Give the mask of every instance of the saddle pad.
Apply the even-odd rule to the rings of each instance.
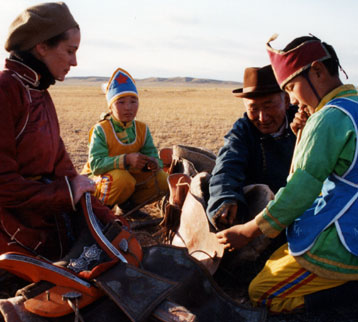
[[[175,288],[177,284],[169,280],[157,275],[128,264],[119,263],[94,280],[95,284],[107,294],[128,317],[132,322],[145,322],[152,312]],[[158,266],[164,264],[158,262]]]
[[[242,305],[228,296],[221,290],[207,270],[203,266],[200,262],[189,256],[186,249],[167,245],[157,245],[143,248],[144,257],[142,263],[143,268],[148,271],[178,283],[178,285],[168,297],[168,300],[184,307],[196,316],[196,322],[212,322],[235,321],[258,322],[266,320],[267,312],[265,308],[250,308]],[[159,263],[165,263],[165,265],[159,265]]]

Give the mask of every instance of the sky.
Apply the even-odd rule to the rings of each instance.
[[[78,53],[78,66],[72,68],[68,76],[110,76],[117,67],[125,68],[136,79],[151,77],[192,77],[242,82],[245,67],[263,66],[270,63],[264,46],[274,32],[280,36],[271,44],[273,48],[280,49],[296,37],[312,34],[332,45],[336,50],[342,66],[349,76],[348,81],[342,73],[341,78],[344,83],[358,84],[358,64],[357,19],[358,1],[354,0],[337,1],[333,0],[276,0],[268,1],[260,0],[80,0],[67,0],[66,2],[81,29],[81,43]],[[0,66],[8,54],[3,48],[6,39],[9,26],[19,13],[28,7],[43,2],[30,0],[0,0]]]

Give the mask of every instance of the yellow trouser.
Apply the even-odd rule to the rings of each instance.
[[[132,173],[126,170],[115,169],[104,174],[93,178],[96,183],[96,192],[93,194],[106,205],[110,206],[123,203],[131,197],[131,199],[135,204],[139,204],[153,197],[157,194],[165,194],[168,190],[167,178],[168,174],[162,170],[155,172],[146,172]]]
[[[272,313],[288,312],[304,307],[304,296],[313,293],[323,290],[339,286],[347,282],[342,280],[332,280],[320,277],[315,274],[308,271],[298,264],[294,257],[289,254],[288,245],[285,244],[272,254],[266,263],[263,269],[252,281],[249,286],[249,296],[254,306],[267,306]]]

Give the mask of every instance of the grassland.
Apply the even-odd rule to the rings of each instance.
[[[187,87],[180,85],[170,84],[170,86],[158,86],[148,87],[144,85],[139,87],[140,106],[136,119],[146,122],[150,128],[156,148],[170,147],[175,144],[180,144],[207,148],[216,154],[223,143],[223,137],[238,117],[242,116],[243,110],[242,100],[235,98],[232,94],[233,86],[197,86]],[[101,83],[89,85],[78,85],[71,83],[71,85],[55,85],[50,90],[58,114],[61,130],[61,135],[68,151],[77,169],[81,170],[87,159],[87,152],[88,130],[99,120],[100,114],[107,111],[106,100],[101,88]]]

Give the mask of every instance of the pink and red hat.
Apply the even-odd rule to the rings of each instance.
[[[311,65],[314,61],[322,61],[331,58],[331,56],[323,44],[319,39],[313,37],[312,39],[304,42],[292,49],[286,51],[273,49],[270,44],[270,42],[276,39],[278,35],[274,34],[266,44],[267,50],[275,76],[280,87],[283,89],[288,82],[305,70],[309,69]]]

